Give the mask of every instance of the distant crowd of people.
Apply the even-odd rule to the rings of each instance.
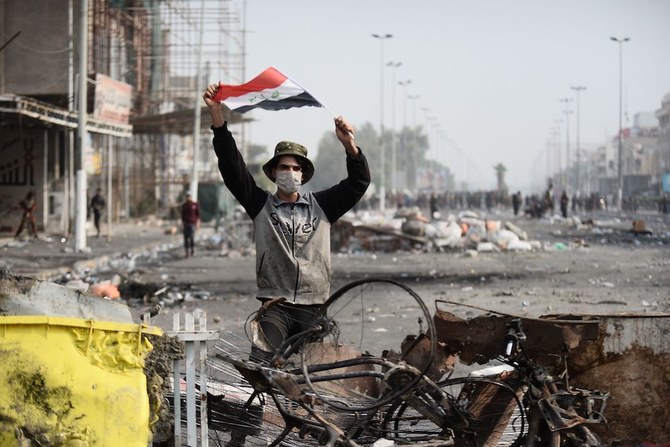
[[[575,193],[571,195],[562,190],[557,195],[551,183],[542,194],[535,194],[523,195],[520,191],[510,194],[502,194],[497,191],[448,192],[420,192],[413,194],[405,191],[396,193],[388,192],[386,198],[386,206],[399,209],[415,207],[425,211],[428,216],[435,217],[435,213],[446,212],[456,212],[466,210],[484,210],[488,212],[497,209],[512,209],[514,215],[524,215],[537,218],[547,215],[553,215],[557,212],[566,219],[570,214],[583,213],[589,213],[608,210],[610,200],[605,195],[595,192],[585,195]],[[624,211],[636,212],[639,208],[650,209],[654,206],[639,196],[634,195],[623,198],[622,207]],[[662,213],[670,213],[670,198],[667,194],[658,199],[658,211]],[[378,209],[378,200],[374,199],[359,203],[358,209]]]

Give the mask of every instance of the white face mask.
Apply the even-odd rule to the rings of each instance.
[[[276,174],[276,179],[275,183],[280,191],[285,194],[292,194],[298,191],[301,185],[302,181],[302,172],[288,171],[278,171]]]

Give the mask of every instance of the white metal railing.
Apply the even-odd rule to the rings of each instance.
[[[178,337],[185,345],[185,354],[184,363],[186,382],[186,430],[188,447],[208,447],[207,400],[207,372],[206,368],[207,352],[207,341],[219,339],[219,330],[207,330],[207,323],[206,312],[199,312],[197,319],[190,313],[186,313],[184,317],[184,325],[182,329],[179,312],[173,315],[173,331],[166,331],[166,335]],[[182,435],[181,380],[181,362],[178,358],[174,363],[173,369],[174,379],[174,430],[175,444],[180,445],[182,441]],[[200,393],[199,400],[196,391],[196,369],[199,370]],[[196,403],[198,399],[200,403],[199,421],[197,420]],[[198,444],[198,432],[196,427],[200,424],[200,444]]]

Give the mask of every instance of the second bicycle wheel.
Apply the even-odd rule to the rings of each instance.
[[[527,430],[524,408],[517,391],[506,384],[498,381],[484,378],[469,378],[465,377],[446,380],[437,384],[447,395],[452,408],[445,412],[443,425],[438,425],[403,401],[396,402],[387,409],[383,418],[379,435],[387,438],[409,443],[424,442],[441,438],[453,439],[455,447],[466,447],[521,446]]]
[[[390,402],[413,387],[430,366],[436,350],[436,342],[425,334],[435,333],[432,317],[423,301],[412,289],[398,282],[388,279],[365,279],[349,283],[334,293],[321,308],[320,317],[324,330],[317,342],[305,345],[301,353],[301,364],[307,384],[320,400],[339,410],[359,412],[371,410]],[[396,364],[405,365],[405,361],[410,367],[393,368]]]

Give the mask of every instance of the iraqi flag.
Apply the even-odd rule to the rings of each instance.
[[[268,110],[277,110],[307,106],[323,107],[318,101],[302,87],[273,67],[269,67],[249,82],[241,85],[230,85],[220,84],[214,99],[225,104],[230,110],[239,113],[243,113],[255,108],[260,108]]]

